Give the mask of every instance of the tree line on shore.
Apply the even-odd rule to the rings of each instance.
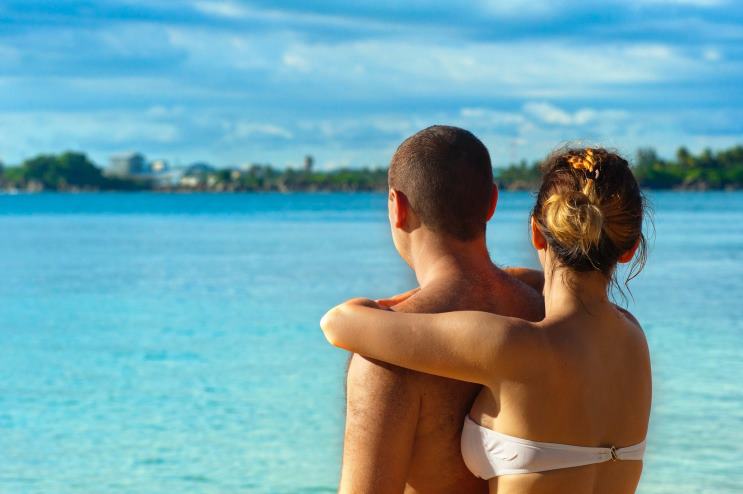
[[[220,169],[201,173],[188,182],[163,182],[150,175],[134,176],[109,176],[83,153],[66,152],[58,155],[46,154],[29,159],[17,166],[0,166],[0,188],[7,190],[43,191],[132,191],[155,190],[173,191],[188,190],[219,191],[381,191],[387,189],[387,174],[385,168],[350,168],[325,171],[286,169],[281,170],[268,165],[253,165],[245,169]],[[633,170],[642,187],[653,189],[715,190],[743,188],[743,146],[739,145],[722,151],[706,149],[696,155],[681,147],[673,159],[663,159],[651,148],[639,149],[634,160]],[[497,183],[502,189],[519,190],[534,190],[541,180],[540,162],[522,162],[494,170]]]
[[[387,170],[381,168],[341,169],[324,172],[320,171],[287,169],[281,170],[268,165],[252,165],[244,170],[231,168],[188,171],[176,181],[168,174],[136,174],[127,176],[107,174],[83,153],[75,152],[65,152],[57,155],[45,154],[29,159],[17,166],[7,167],[0,165],[0,189],[31,191],[202,191],[228,192],[271,191],[285,192],[296,191],[373,191],[386,189],[387,183]]]
[[[717,151],[706,149],[696,155],[684,147],[678,149],[674,159],[662,159],[653,148],[642,148],[637,151],[632,167],[633,173],[643,188],[674,190],[730,190],[743,188],[743,145],[738,145],[728,149]],[[534,190],[541,181],[541,162],[529,163],[523,161],[497,171],[496,176],[500,187],[513,190]]]

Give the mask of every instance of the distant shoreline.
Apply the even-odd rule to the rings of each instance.
[[[116,157],[108,169],[96,165],[84,153],[66,152],[58,155],[39,155],[16,166],[0,166],[0,189],[7,193],[52,191],[63,192],[83,192],[114,191],[180,193],[206,192],[213,193],[295,192],[316,193],[349,192],[386,192],[387,184],[387,168],[347,168],[328,170],[315,170],[312,156],[306,156],[303,169],[278,169],[266,164],[253,164],[238,168],[216,168],[206,163],[195,163],[183,168],[172,168],[163,160],[149,161],[139,152]],[[639,149],[631,169],[643,190],[707,191],[712,190],[743,190],[743,144],[731,148],[714,152],[709,148],[696,155],[681,147],[672,161],[662,158],[651,148]],[[542,180],[541,162],[522,162],[503,168],[493,168],[494,180],[501,190],[535,191]]]

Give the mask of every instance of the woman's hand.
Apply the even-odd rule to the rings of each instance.
[[[377,301],[370,299],[361,297],[357,297],[349,300],[343,303],[336,307],[336,308],[344,306],[358,306],[367,307],[371,308],[384,310],[385,308],[379,303],[382,301]]]
[[[406,292],[383,299],[376,300],[376,303],[380,306],[388,309],[394,306],[402,303],[420,291],[420,287],[417,287]]]

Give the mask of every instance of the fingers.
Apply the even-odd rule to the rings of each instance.
[[[403,302],[420,291],[420,287],[417,287],[406,292],[384,299],[377,300],[376,303],[380,306],[385,308],[389,308],[395,305],[399,304]]]
[[[383,308],[388,309],[395,305],[397,305],[399,302],[392,298],[388,299],[380,299],[376,301],[377,305]]]
[[[354,298],[347,301],[342,305],[348,305],[361,306],[373,308],[377,309],[382,308],[378,302],[378,301],[373,300],[365,298],[360,297],[358,298]]]

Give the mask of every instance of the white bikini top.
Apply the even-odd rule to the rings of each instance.
[[[611,460],[642,460],[646,445],[645,440],[638,444],[623,448],[587,447],[531,441],[503,434],[481,426],[466,416],[461,439],[461,450],[464,461],[469,470],[476,476],[485,480],[504,475],[530,473],[595,464]]]

